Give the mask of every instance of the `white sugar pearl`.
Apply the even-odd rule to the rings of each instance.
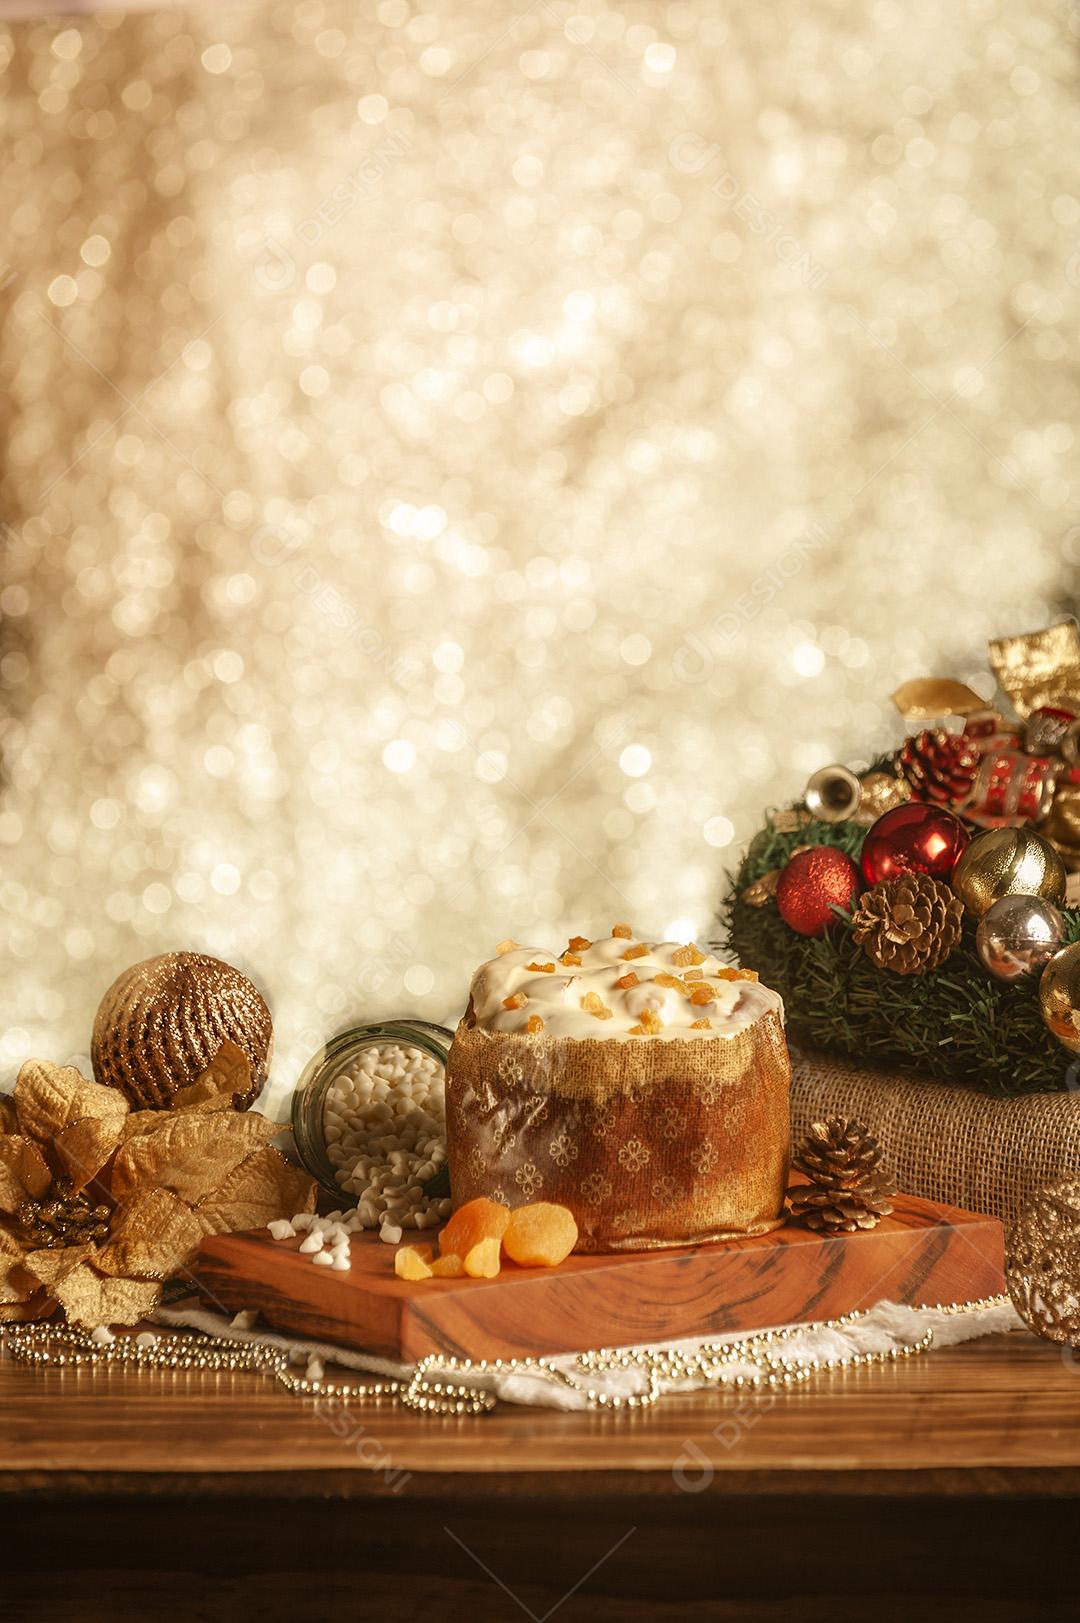
[[[328,1252],[321,1250],[311,1258],[313,1262],[316,1266],[332,1267],[333,1259],[332,1255]]]
[[[99,1325],[93,1329],[90,1333],[92,1341],[99,1345],[110,1345],[114,1343],[116,1338],[112,1332],[107,1326]]]
[[[145,1331],[136,1335],[135,1340],[137,1346],[148,1349],[156,1345],[158,1340],[157,1335],[151,1332]]]
[[[279,1219],[268,1222],[267,1227],[275,1241],[280,1241],[294,1236],[296,1231],[292,1223],[285,1219]]]
[[[298,1232],[310,1229],[316,1220],[314,1214],[310,1213],[298,1213],[293,1215],[291,1222],[294,1230]]]
[[[380,1239],[385,1242],[391,1244],[395,1244],[399,1243],[402,1237],[402,1227],[394,1223],[384,1223],[380,1230]]]
[[[351,1260],[348,1255],[335,1255],[331,1264],[332,1268],[336,1271],[349,1271],[351,1267]]]
[[[312,1233],[303,1240],[299,1248],[300,1252],[305,1255],[309,1255],[321,1252],[323,1243],[321,1234]]]

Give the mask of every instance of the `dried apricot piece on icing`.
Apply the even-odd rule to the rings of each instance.
[[[474,1278],[495,1278],[500,1270],[500,1255],[501,1243],[498,1237],[490,1237],[479,1240],[464,1256],[464,1271],[467,1276]]]
[[[758,972],[751,969],[735,968],[728,966],[715,969],[714,974],[717,979],[730,980],[749,980],[755,982],[759,980]]]
[[[683,980],[666,972],[660,972],[653,977],[653,983],[659,986],[676,990],[688,996],[686,985]]]
[[[539,1015],[533,1014],[528,1017],[526,1024],[526,1033],[532,1035],[536,1035],[540,1033],[544,1030],[544,1021]]]
[[[692,1005],[703,1005],[716,1001],[716,992],[706,984],[700,984],[693,987],[689,994],[689,999]]]
[[[711,1020],[708,1018],[692,1021],[689,1029],[700,1030],[712,1030]]]
[[[583,936],[577,935],[570,938],[567,951],[578,953],[588,949],[591,945],[591,941]]]
[[[546,973],[554,973],[556,965],[552,962],[547,962],[543,963],[534,961],[527,965],[526,967],[529,972]]]
[[[433,1269],[431,1265],[432,1247],[403,1246],[395,1254],[395,1273],[399,1278],[409,1281],[418,1281],[432,1277]]]
[[[636,972],[631,970],[616,980],[615,985],[621,989],[628,989],[639,984],[639,978]]]
[[[633,939],[633,929],[628,923],[617,923],[612,926],[611,932],[612,938],[618,938]]]
[[[631,961],[646,956],[649,951],[649,947],[645,944],[641,944],[627,949],[621,954],[623,961]]]
[[[496,955],[503,955],[518,948],[519,944],[511,938],[507,938],[496,946]]]
[[[613,1017],[613,1011],[604,1004],[602,1000],[596,992],[588,992],[581,1000],[581,1008],[599,1019],[607,1020]]]
[[[699,968],[691,968],[686,970],[682,980],[689,982],[700,981],[704,979],[704,971]]]
[[[524,1007],[528,1001],[527,996],[521,991],[503,999],[503,1007],[509,1010],[516,1010]]]
[[[433,1277],[444,1278],[444,1277],[457,1278],[463,1277],[465,1273],[464,1264],[458,1255],[451,1253],[435,1258],[431,1265],[431,1273]]]
[[[572,952],[569,949],[562,954],[560,961],[565,967],[580,967],[582,962],[580,954]]]
[[[451,1216],[441,1233],[439,1241],[441,1256],[456,1255],[464,1259],[479,1242],[488,1238],[500,1241],[507,1225],[510,1213],[508,1207],[484,1197],[478,1197],[459,1207]]]
[[[545,1202],[537,1202],[513,1209],[502,1242],[504,1251],[511,1260],[523,1266],[556,1266],[568,1256],[577,1242],[578,1230],[573,1214],[563,1205]]]
[[[687,944],[676,949],[673,955],[673,963],[678,967],[698,966],[704,963],[707,955],[695,944]]]

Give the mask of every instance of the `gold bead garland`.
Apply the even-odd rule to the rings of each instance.
[[[579,1354],[575,1362],[580,1379],[544,1358],[469,1360],[441,1354],[425,1356],[408,1379],[385,1378],[369,1382],[327,1382],[293,1374],[286,1353],[260,1344],[236,1342],[221,1348],[195,1332],[175,1332],[164,1347],[141,1345],[133,1336],[98,1344],[89,1332],[62,1325],[38,1324],[11,1327],[3,1339],[12,1361],[39,1369],[109,1365],[161,1372],[208,1371],[272,1376],[287,1390],[302,1396],[335,1398],[345,1402],[385,1398],[412,1410],[444,1416],[489,1413],[499,1400],[493,1392],[466,1383],[469,1375],[523,1375],[543,1378],[583,1396],[589,1409],[613,1410],[650,1408],[661,1395],[661,1382],[698,1378],[744,1391],[787,1389],[806,1383],[813,1375],[895,1362],[929,1351],[934,1339],[932,1328],[905,1345],[829,1359],[784,1356],[780,1349],[802,1333],[844,1329],[868,1317],[871,1308],[830,1319],[759,1332],[737,1341],[705,1343],[693,1352],[647,1348],[628,1351],[604,1348]],[[586,1382],[589,1376],[623,1370],[641,1371],[642,1388],[631,1394],[608,1393]],[[1007,1304],[1005,1295],[934,1307],[947,1314],[970,1313]],[[754,1373],[724,1376],[739,1365],[750,1365]]]

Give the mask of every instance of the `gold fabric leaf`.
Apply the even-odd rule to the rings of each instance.
[[[51,1183],[51,1173],[36,1144],[21,1134],[0,1134],[0,1211],[15,1213],[27,1197],[38,1198],[47,1191]]]
[[[41,1284],[52,1290],[85,1262],[93,1253],[94,1248],[89,1243],[53,1248],[45,1248],[28,1252],[23,1259],[27,1271]]]
[[[256,1150],[226,1178],[219,1189],[200,1204],[197,1210],[205,1234],[227,1233],[263,1226],[274,1218],[289,1217],[298,1212],[315,1210],[315,1184],[307,1175],[290,1165],[278,1151],[267,1145]]]
[[[0,1302],[9,1303],[23,1300],[34,1290],[35,1282],[25,1269],[21,1249],[15,1254],[0,1254]]]
[[[194,1259],[202,1231],[201,1224],[186,1204],[167,1189],[152,1189],[138,1192],[118,1210],[113,1222],[111,1237],[94,1258],[95,1268],[110,1276],[126,1275],[138,1278],[165,1278]]]
[[[194,1203],[216,1191],[230,1172],[249,1155],[255,1147],[280,1133],[281,1127],[257,1113],[231,1113],[225,1118],[219,1112],[190,1111],[177,1115],[169,1111],[159,1129],[129,1139],[118,1152],[111,1172],[111,1187],[114,1197],[121,1200],[141,1186],[161,1186]]]
[[[1072,709],[1080,698],[1080,632],[1075,621],[1071,619],[1036,632],[992,640],[989,645],[991,662],[1000,687],[1008,695],[1021,719],[1042,705],[1064,704]]]
[[[967,685],[950,679],[933,677],[912,680],[903,684],[891,694],[893,703],[906,720],[928,720],[952,714],[964,716],[986,709],[986,702]]]
[[[27,1322],[47,1316],[55,1310],[55,1299],[44,1290],[39,1290],[22,1302],[0,1303],[0,1324],[8,1323]]]
[[[18,1133],[18,1119],[13,1097],[10,1093],[6,1094],[0,1094],[0,1133]]]
[[[161,1285],[156,1282],[103,1276],[87,1263],[65,1276],[53,1292],[72,1324],[92,1327],[103,1324],[133,1325],[151,1313],[160,1299]]]
[[[89,1117],[116,1124],[117,1133],[128,1112],[128,1103],[118,1091],[86,1080],[75,1067],[61,1067],[37,1060],[28,1060],[21,1068],[15,1085],[14,1100],[21,1130],[43,1142],[47,1142],[69,1125]]]
[[[94,1117],[87,1117],[63,1129],[54,1140],[54,1150],[75,1191],[80,1191],[97,1176],[120,1141],[121,1122]]]
[[[170,1106],[171,1112],[236,1110],[240,1108],[238,1101],[246,1099],[252,1091],[251,1067],[247,1056],[237,1043],[227,1039],[222,1043],[210,1065],[192,1082],[175,1093]]]

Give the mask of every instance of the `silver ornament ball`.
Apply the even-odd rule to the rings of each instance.
[[[976,934],[976,946],[984,966],[999,980],[1010,982],[1039,972],[1063,943],[1065,922],[1061,913],[1053,904],[1035,896],[1013,894],[1004,896],[990,906],[979,921]]]

